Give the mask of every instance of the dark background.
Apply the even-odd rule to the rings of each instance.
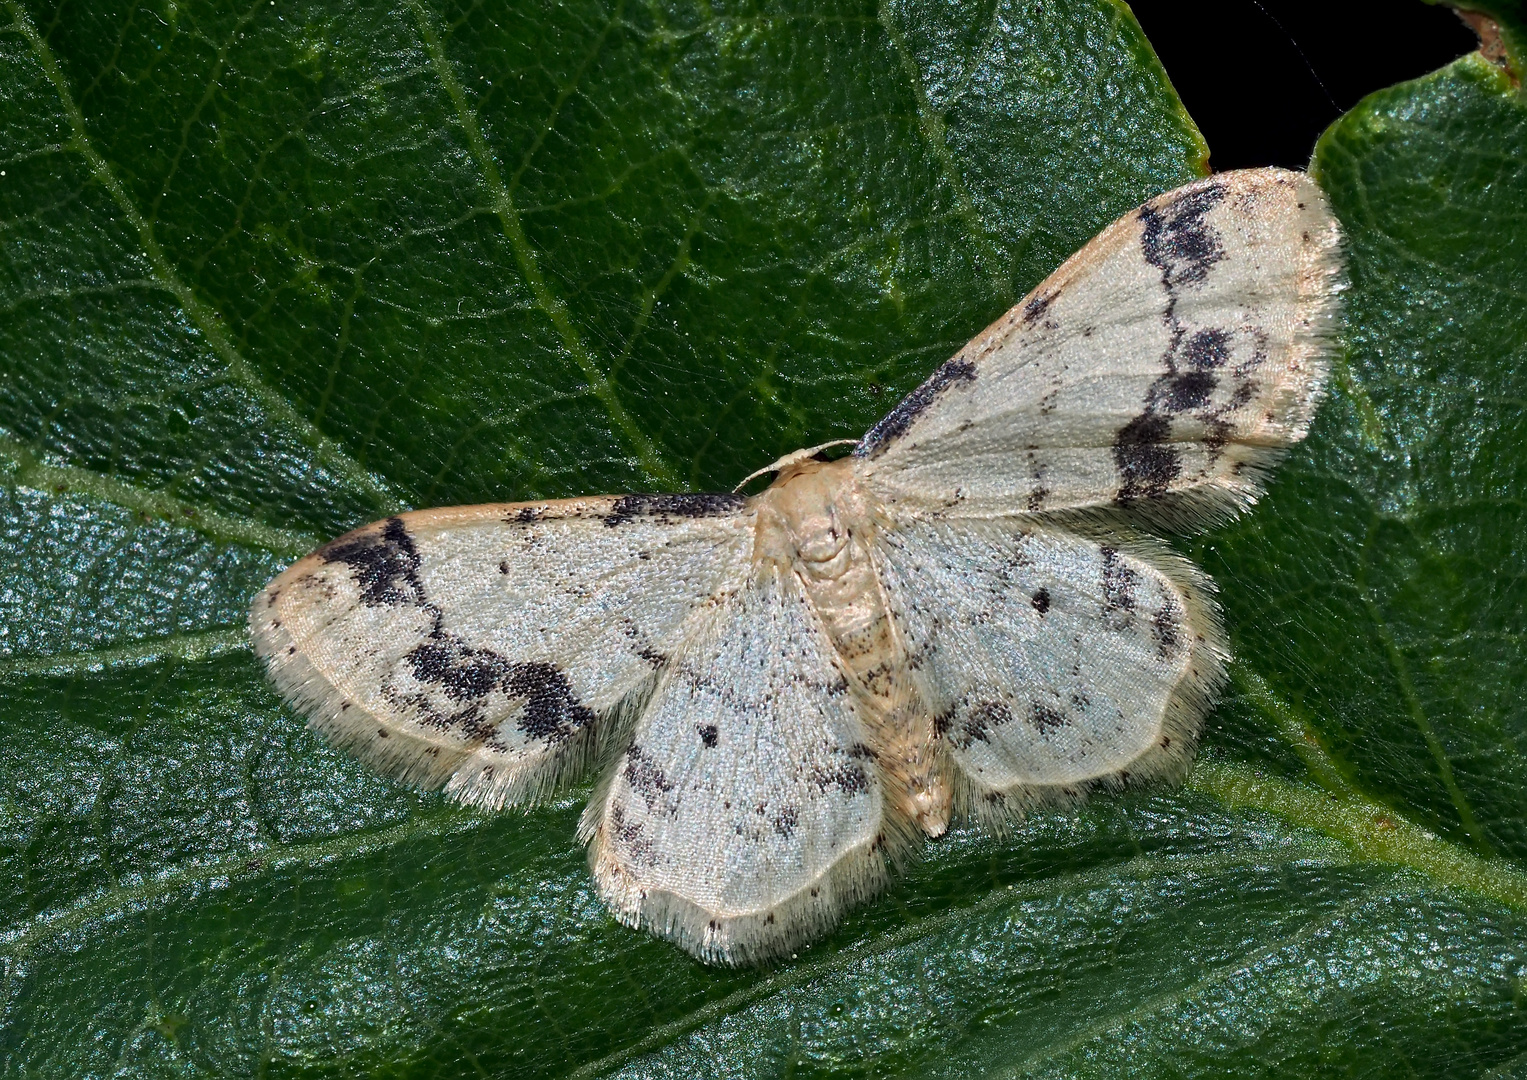
[[[1269,165],[1305,168],[1319,133],[1368,93],[1427,73],[1478,47],[1476,36],[1449,8],[1410,0],[1326,0],[1321,4],[1286,0],[1141,0],[1130,4],[1183,101],[1208,142],[1214,170]]]

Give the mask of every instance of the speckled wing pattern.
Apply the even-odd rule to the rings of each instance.
[[[386,519],[335,540],[285,571],[255,598],[249,619],[254,645],[278,689],[322,733],[386,773],[488,808],[532,802],[594,767],[600,778],[580,825],[599,892],[619,920],[666,936],[707,962],[748,963],[790,953],[882,885],[897,853],[961,816],[1000,824],[1034,804],[1184,772],[1228,657],[1209,578],[1141,530],[1155,521],[1196,529],[1250,505],[1276,458],[1306,434],[1325,382],[1341,283],[1340,233],[1319,189],[1303,174],[1270,169],[1220,174],[1159,197],[1114,223],[916,389],[839,460],[800,450],[773,464],[774,481],[760,494],[629,495],[419,511]]]
[[[1307,175],[1273,168],[1220,174],[1161,196],[1111,225],[944,365],[866,435],[859,448],[862,482],[888,504],[916,513],[979,516],[1136,504],[1193,524],[1250,504],[1264,473],[1285,449],[1305,436],[1323,388],[1341,278],[1340,233],[1322,192]]]
[[[882,574],[898,623],[906,629],[914,678],[948,752],[966,782],[967,809],[979,817],[998,817],[1036,802],[1075,799],[1099,781],[1116,785],[1174,775],[1185,765],[1226,656],[1208,577],[1158,541],[1122,530],[1074,531],[1020,518],[913,522],[884,536]]]
[[[749,513],[739,497],[717,495],[598,498],[418,511],[386,519],[335,540],[286,570],[255,598],[250,621],[255,648],[281,693],[308,715],[312,726],[386,773],[488,808],[533,800],[581,769],[598,744],[597,721],[652,681],[685,637],[689,621],[707,600],[745,580],[751,543]]]
[[[1175,778],[1185,771],[1228,657],[1209,578],[1137,530],[1139,523],[1165,520],[1182,530],[1203,527],[1254,502],[1269,467],[1307,432],[1324,386],[1342,279],[1340,231],[1319,188],[1304,173],[1262,169],[1220,174],[1161,196],[1115,222],[937,371],[867,434],[855,450],[856,477],[890,519],[880,541],[880,575],[903,635],[912,676],[959,776],[959,797],[967,812],[981,818],[1135,779]]]
[[[873,759],[844,678],[835,667],[831,642],[790,568],[767,561],[750,587],[729,595],[665,672],[631,742],[603,789],[587,808],[583,827],[600,893],[623,922],[650,926],[706,960],[736,962],[769,956],[783,931],[792,938],[816,932],[853,900],[877,889],[885,876],[884,808]]]

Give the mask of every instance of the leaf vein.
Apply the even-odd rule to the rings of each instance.
[[[1013,287],[1009,276],[1002,273],[1003,261],[994,236],[983,221],[947,141],[947,129],[944,113],[934,107],[923,84],[920,72],[891,7],[891,0],[879,0],[879,21],[893,46],[909,84],[916,105],[918,128],[953,195],[961,217],[966,223],[969,240],[981,248],[979,262],[984,265],[993,294],[1005,300],[1011,293]]]
[[[540,265],[539,255],[526,236],[521,216],[457,76],[445,51],[432,17],[419,0],[411,0],[409,4],[438,79],[452,103],[491,202],[525,280],[561,342],[649,479],[670,488],[677,487],[677,475],[622,403],[616,389],[583,340],[563,299],[552,289]]]
[[[107,161],[94,146],[82,112],[51,49],[17,0],[6,0],[12,18],[53,87],[72,134],[72,145],[127,219],[156,278],[173,297],[238,384],[253,397],[270,416],[288,428],[315,453],[316,459],[375,500],[379,507],[389,512],[402,507],[386,485],[297,412],[292,404],[265,383],[231,340],[222,318],[185,283],[154,236],[152,223],[143,215]]]
[[[358,835],[351,833],[274,850],[256,849],[193,866],[176,868],[146,881],[115,885],[92,898],[65,909],[41,913],[26,923],[0,935],[1,956],[18,957],[43,940],[113,915],[145,910],[153,903],[192,886],[224,884],[291,865],[314,865],[331,859],[363,856],[418,837],[443,837],[475,827],[487,819],[456,807],[417,816],[388,829]]]
[[[1463,828],[1480,852],[1493,856],[1494,850],[1469,801],[1458,782],[1449,757],[1421,701],[1412,679],[1409,666],[1385,617],[1366,582],[1367,558],[1373,549],[1373,531],[1380,517],[1375,512],[1364,542],[1364,558],[1357,590],[1360,601],[1368,615],[1404,702],[1406,711],[1433,758],[1439,778],[1448,795]]]
[[[178,526],[188,528],[211,539],[258,548],[295,558],[315,548],[319,540],[308,534],[273,527],[245,517],[206,510],[189,501],[164,492],[146,489],[115,477],[79,467],[43,463],[33,451],[20,441],[0,435],[0,464],[9,466],[0,477],[6,487],[25,487],[51,495],[81,494]]]
[[[0,682],[26,677],[52,677],[102,671],[109,667],[155,663],[169,659],[192,661],[208,659],[249,648],[248,632],[240,626],[173,634],[125,644],[52,655],[36,655],[0,659]]]
[[[1200,978],[1185,985],[1174,987],[1148,998],[1139,1005],[1120,1014],[1103,1017],[1092,1023],[1083,1025],[1062,1041],[1039,1049],[1021,1063],[998,1075],[1019,1077],[1039,1065],[1056,1059],[1076,1050],[1092,1039],[1149,1017],[1171,1007],[1191,1000],[1201,992],[1222,984],[1237,974],[1275,956],[1283,949],[1306,940],[1322,929],[1333,926],[1374,897],[1376,888],[1369,888],[1346,902],[1309,920],[1293,932],[1275,937],[1268,943],[1231,962],[1216,966]]]

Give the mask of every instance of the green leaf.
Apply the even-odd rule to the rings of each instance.
[[[1521,632],[1527,612],[1527,554],[1520,542],[1524,517],[1519,493],[1527,482],[1527,425],[1519,405],[1527,389],[1527,259],[1523,255],[1527,179],[1519,165],[1527,145],[1527,110],[1498,70],[1474,56],[1424,80],[1376,93],[1321,137],[1313,165],[1349,234],[1348,355],[1312,439],[1285,469],[1264,511],[1212,541],[1206,564],[1222,582],[1238,651],[1329,749],[1347,781],[1479,853],[1527,860],[1527,720]]]
[[[1481,52],[1493,57],[1509,71],[1519,91],[1524,69],[1523,61],[1527,56],[1527,3],[1522,0],[1456,0],[1450,4],[1481,38]],[[1425,0],[1434,4],[1442,0]]]
[[[381,780],[316,739],[270,693],[244,643],[241,611],[261,582],[320,540],[399,506],[635,489],[724,487],[791,447],[858,434],[941,360],[1119,212],[1202,171],[1205,150],[1125,7],[1104,1],[779,7],[589,0],[488,8],[258,0],[234,11],[193,1],[50,8],[8,0],[0,88],[0,551],[0,1057],[8,1074],[608,1075],[1468,1075],[1527,1063],[1527,888],[1518,651],[1522,622],[1522,363],[1527,345],[1525,107],[1498,71],[1476,58],[1367,100],[1326,134],[1315,164],[1351,237],[1350,348],[1314,434],[1252,517],[1192,544],[1220,581],[1240,661],[1190,785],[1036,815],[1004,839],[959,829],[828,939],[771,970],[716,971],[611,920],[593,896],[573,829],[583,792],[527,814],[479,815]]]

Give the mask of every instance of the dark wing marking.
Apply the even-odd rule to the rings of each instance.
[[[1222,174],[1159,197],[1110,226],[918,388],[864,437],[855,454],[861,481],[895,512],[915,516],[980,517],[1119,505],[1160,507],[1188,526],[1233,511],[1255,498],[1267,468],[1306,432],[1324,384],[1341,283],[1340,232],[1317,186],[1304,174],[1266,169]]]
[[[682,641],[690,619],[710,598],[740,581],[750,554],[751,513],[739,499],[675,496],[676,502],[609,498],[426,511],[389,518],[332,542],[286,571],[256,598],[249,618],[255,646],[280,691],[323,733],[386,772],[488,807],[539,797],[584,764],[598,720],[647,685]]]
[[[635,730],[633,741],[584,815],[584,829],[599,890],[619,919],[667,937],[709,962],[742,963],[776,956],[834,923],[845,906],[878,889],[886,871],[881,792],[870,753],[824,630],[790,572],[765,563],[753,584],[730,596],[670,664]]]

